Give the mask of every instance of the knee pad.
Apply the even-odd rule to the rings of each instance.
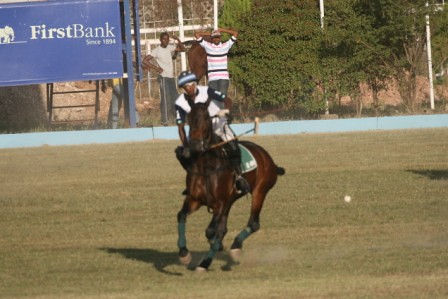
[[[175,149],[175,151],[176,157],[184,169],[187,170],[191,162],[191,159],[187,158],[184,157],[183,152],[183,147],[180,146]]]
[[[181,146],[177,146],[179,147],[175,148],[175,151],[174,151],[176,155],[177,159],[178,158],[179,160],[182,155],[183,147]]]

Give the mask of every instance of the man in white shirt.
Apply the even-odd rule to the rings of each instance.
[[[159,74],[157,79],[160,87],[160,95],[161,99],[160,103],[161,119],[162,125],[167,126],[171,120],[175,118],[174,103],[178,95],[175,80],[173,65],[173,52],[185,52],[185,47],[178,37],[173,35],[172,38],[177,41],[177,45],[170,44],[170,36],[166,31],[160,34],[160,45],[153,49],[150,55],[147,55],[143,60],[142,64],[143,68],[148,70],[151,69],[155,70]]]

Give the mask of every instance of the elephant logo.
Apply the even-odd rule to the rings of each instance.
[[[15,37],[13,28],[12,28],[8,26],[3,27],[5,28],[0,28],[0,44],[5,44],[9,43],[13,41]]]

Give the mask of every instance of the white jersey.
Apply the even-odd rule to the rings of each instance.
[[[206,103],[209,98],[213,99],[212,100],[208,106],[208,110],[210,117],[213,117],[212,121],[213,127],[214,132],[224,140],[229,140],[234,137],[233,133],[228,127],[226,118],[216,117],[218,113],[221,109],[213,100],[223,101],[226,97],[226,95],[220,92],[206,86],[197,86],[196,96],[194,102],[197,103]],[[175,103],[176,113],[176,124],[182,124],[186,122],[186,115],[191,112],[191,108],[188,102],[185,97],[183,92],[178,98]]]
[[[206,86],[197,86],[197,90],[196,95],[194,102],[197,103],[206,103],[209,98],[216,100],[221,101],[225,99],[225,94],[210,88]],[[186,118],[185,118],[187,114],[191,112],[191,108],[188,102],[185,97],[183,92],[178,98],[175,103],[176,109],[176,123],[185,123]],[[208,112],[211,117],[216,116],[220,109],[218,105],[213,101],[211,101],[208,107]]]

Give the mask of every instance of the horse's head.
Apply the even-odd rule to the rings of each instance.
[[[188,114],[189,132],[189,143],[190,149],[192,153],[201,153],[207,151],[210,147],[212,139],[213,134],[212,125],[212,119],[209,114],[208,107],[210,103],[210,99],[205,103],[190,103],[191,109],[190,113]]]
[[[207,55],[204,49],[200,46],[198,42],[194,41],[192,45],[187,54],[189,66],[191,71],[196,74],[196,75],[199,81],[200,80],[207,74],[208,63],[207,65]]]

